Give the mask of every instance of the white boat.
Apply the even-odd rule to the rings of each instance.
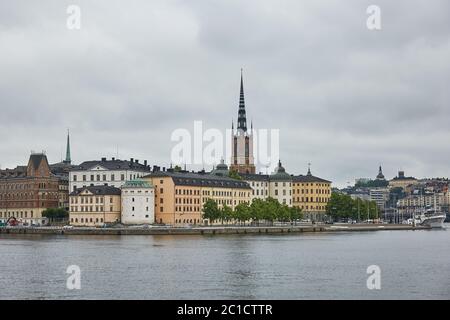
[[[433,209],[426,209],[418,218],[419,222],[420,221],[419,225],[427,226],[433,228],[444,228],[444,222],[446,218],[446,215]]]

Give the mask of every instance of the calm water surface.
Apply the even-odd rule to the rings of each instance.
[[[418,231],[398,231],[323,233],[295,235],[273,235],[185,236],[63,236],[31,235],[0,235],[0,299],[241,299],[450,299],[450,225],[446,230]],[[66,270],[69,265],[78,265],[81,269],[81,290],[67,290],[66,285],[67,276]],[[366,284],[367,277],[366,270],[369,265],[378,265],[381,269],[381,290],[368,290]]]

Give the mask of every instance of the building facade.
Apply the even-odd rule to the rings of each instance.
[[[404,190],[409,186],[414,185],[418,183],[417,179],[413,177],[406,177],[404,171],[398,171],[398,176],[389,181],[389,188],[401,188]]]
[[[88,186],[99,186],[104,185],[119,188],[127,181],[137,179],[151,172],[150,167],[145,160],[143,164],[142,164],[136,159],[131,158],[130,161],[112,158],[110,161],[103,157],[100,161],[88,161],[84,162],[70,170],[69,181],[69,188],[72,193],[74,190]]]
[[[277,200],[281,204],[286,205],[290,207],[292,206],[292,180],[293,180],[292,176],[287,173],[281,163],[281,161],[279,161],[278,165],[273,173],[269,177],[269,196]]]
[[[128,225],[147,224],[152,224],[155,222],[154,207],[155,196],[154,191],[154,187],[148,182],[138,179],[140,180],[127,181],[121,188],[121,223]]]
[[[70,224],[74,226],[82,226],[95,227],[110,223],[115,223],[120,222],[121,216],[121,190],[118,188],[110,186],[88,186],[86,187],[78,188],[69,195],[70,208],[69,215]]]
[[[238,114],[237,128],[235,131],[232,123],[232,152],[230,169],[239,173],[254,174],[256,170],[255,168],[253,152],[253,125],[251,124],[250,130],[248,130],[245,105],[242,70],[241,71],[241,75],[240,94]]]
[[[297,207],[303,211],[305,218],[307,218],[316,221],[322,221],[326,212],[326,208],[331,196],[331,181],[326,180],[312,175],[309,168],[307,175],[303,175],[293,176],[293,206]]]
[[[233,209],[239,204],[245,202],[250,204],[251,190],[250,186],[246,182],[222,176],[217,176],[206,173],[198,173],[168,170],[169,171],[155,171],[141,179],[151,183],[155,188],[155,219],[157,223],[175,225],[195,225],[204,224],[203,217],[203,206],[207,199],[212,199],[216,201],[220,207],[227,205]]]
[[[63,186],[65,182],[59,177],[52,173],[47,157],[44,153],[31,153],[27,166],[19,166],[14,169],[10,169],[0,170],[0,222],[4,223],[11,219],[16,219],[19,223],[32,224],[46,224],[46,219],[42,217],[42,212],[48,208],[59,208],[63,202],[66,195]]]

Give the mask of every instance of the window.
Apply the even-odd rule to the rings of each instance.
[[[121,181],[124,181],[125,179],[125,175],[123,174],[121,174]]]
[[[115,179],[115,175],[113,174],[111,174],[111,181],[114,181]]]
[[[86,181],[86,175],[83,175],[82,177],[83,181]]]
[[[76,183],[77,179],[77,175],[73,175],[73,181],[75,181]]]

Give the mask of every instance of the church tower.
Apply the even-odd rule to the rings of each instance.
[[[252,124],[249,132],[247,128],[247,122],[245,104],[242,68],[241,71],[240,93],[238,115],[237,129],[234,131],[234,124],[232,124],[232,153],[230,169],[239,173],[255,173],[255,169],[253,151],[253,126]]]
[[[66,157],[64,161],[62,162],[65,164],[71,164],[71,160],[70,143],[70,134],[68,129],[67,136],[66,153]]]

